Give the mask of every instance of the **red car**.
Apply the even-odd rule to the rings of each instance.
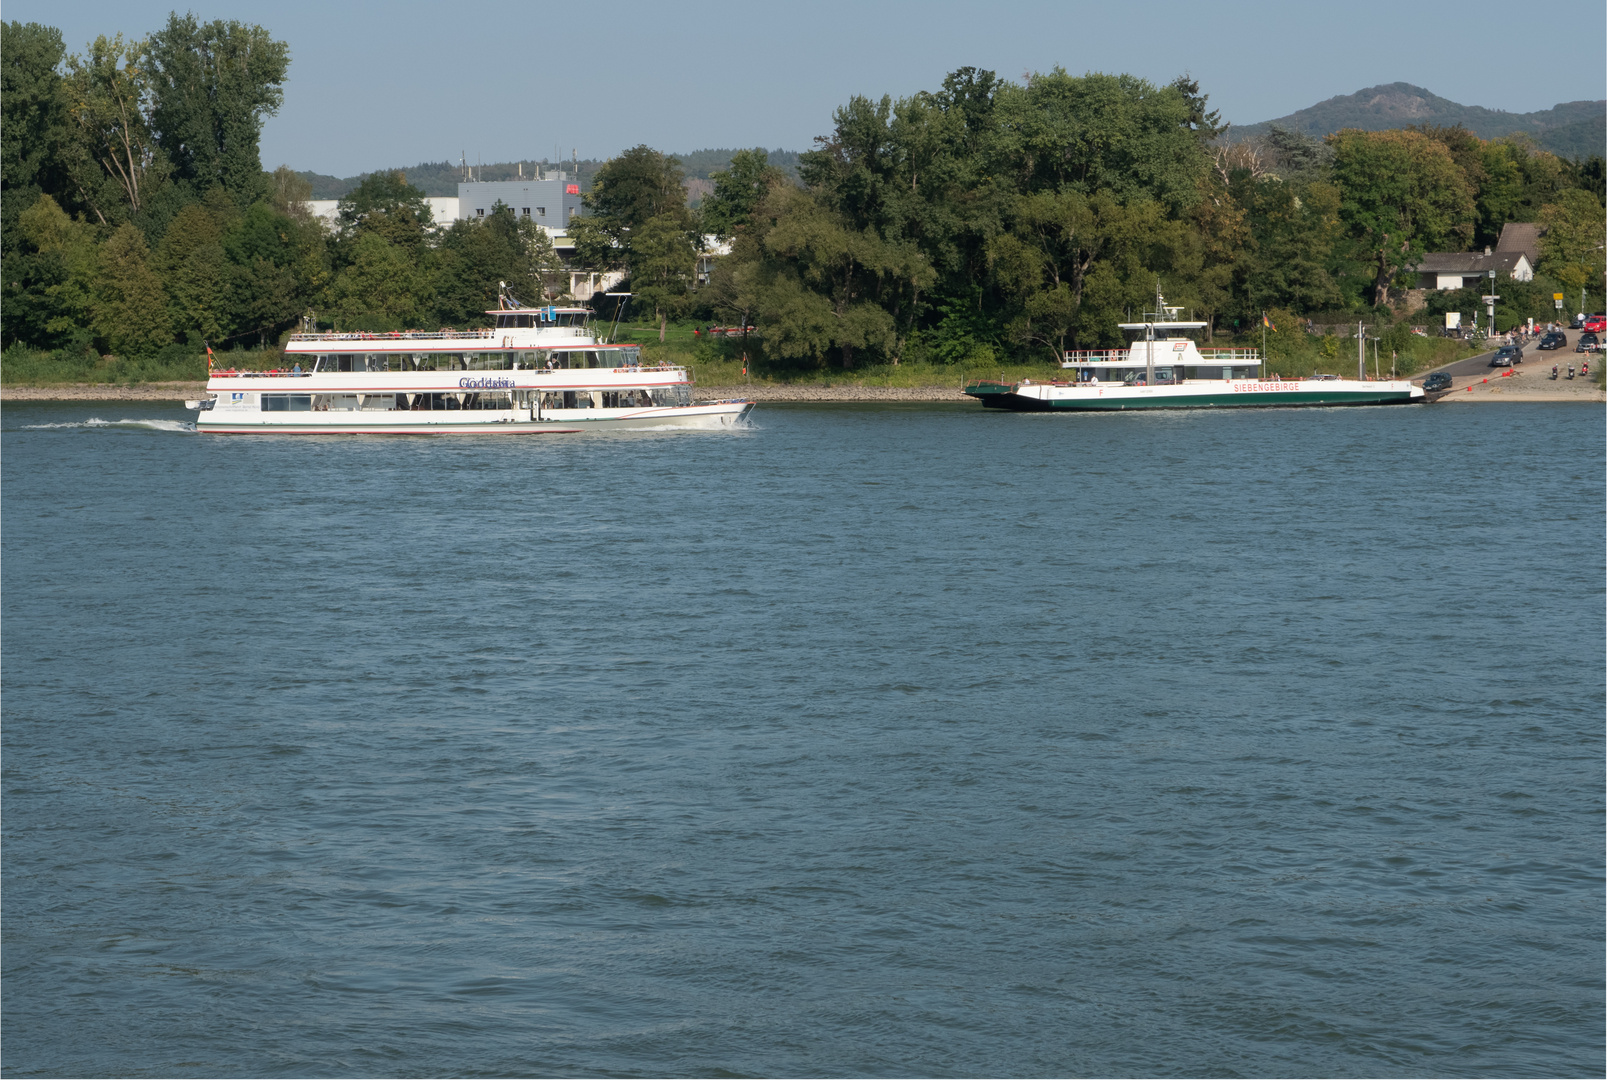
[[[1594,314],[1586,317],[1583,324],[1583,329],[1587,331],[1598,333],[1607,332],[1607,315],[1601,314]]]

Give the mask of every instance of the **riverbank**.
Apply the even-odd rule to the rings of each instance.
[[[956,387],[884,387],[750,384],[727,386],[700,386],[695,390],[698,398],[743,398],[763,402],[888,402],[971,401]],[[68,384],[45,386],[6,386],[0,389],[0,401],[92,400],[129,401],[180,400],[202,396],[206,384],[199,382],[166,382],[122,386],[99,384]]]
[[[169,401],[199,398],[204,393],[206,382],[143,382],[128,386],[105,384],[67,384],[36,386],[0,386],[0,401]]]
[[[697,387],[698,398],[742,398],[764,403],[972,402],[955,386],[884,387],[847,385],[759,384]],[[1592,382],[1523,378],[1530,373],[1519,370],[1514,376],[1455,380],[1452,391],[1438,400],[1471,402],[1510,401],[1542,402],[1546,401],[1607,403],[1607,393]],[[69,384],[46,386],[7,386],[0,389],[0,401],[175,401],[202,396],[206,384],[199,382],[164,382],[123,386],[99,384]]]
[[[1581,377],[1571,380],[1560,378],[1554,381],[1549,378],[1549,368],[1543,371],[1537,367],[1533,371],[1515,368],[1508,374],[1477,375],[1469,377],[1455,377],[1450,391],[1437,400],[1444,402],[1550,402],[1607,403],[1607,392],[1592,380]]]

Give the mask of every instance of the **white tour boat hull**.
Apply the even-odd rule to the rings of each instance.
[[[574,434],[590,431],[645,431],[679,429],[719,430],[741,426],[754,405],[750,402],[721,402],[657,408],[621,409],[553,409],[533,421],[526,410],[489,410],[477,412],[342,411],[236,416],[203,409],[196,423],[197,431],[215,434],[404,434],[427,435],[472,434],[509,435]]]
[[[754,404],[746,400],[694,401],[691,370],[679,365],[642,365],[639,346],[599,341],[586,325],[590,312],[580,308],[510,306],[504,290],[497,309],[487,311],[496,326],[470,330],[404,331],[389,333],[301,333],[290,335],[279,367],[268,371],[215,370],[209,373],[206,397],[185,403],[198,412],[197,431],[218,434],[576,434],[584,431],[718,429],[741,426]]]

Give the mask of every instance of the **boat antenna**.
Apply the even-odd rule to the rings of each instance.
[[[621,298],[616,306],[616,312],[613,323],[610,328],[609,343],[613,343],[615,330],[616,330],[623,310],[632,294],[628,292],[608,292],[604,295]]]

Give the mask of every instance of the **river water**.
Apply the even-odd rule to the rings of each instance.
[[[1603,1043],[1604,430],[1601,408],[1545,404],[1070,416],[1013,415],[951,405],[761,407],[749,431],[533,438],[227,438],[195,435],[163,404],[7,405],[3,415],[4,1074],[13,1076],[456,1075],[1602,1075]]]

